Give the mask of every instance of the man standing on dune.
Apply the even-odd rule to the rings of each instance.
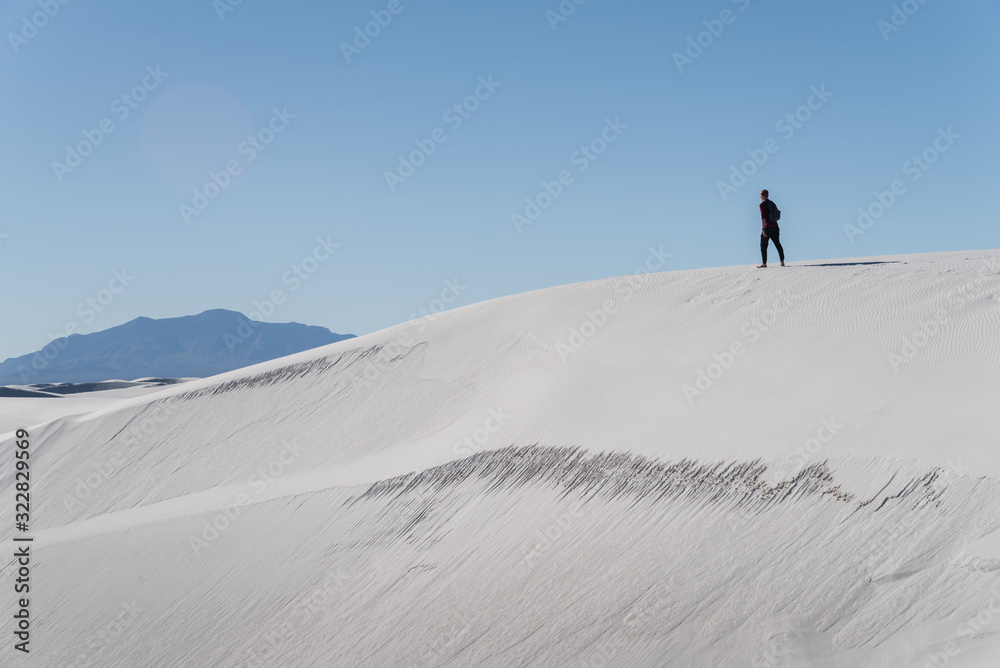
[[[778,224],[780,217],[780,212],[776,206],[769,198],[768,190],[764,189],[760,194],[761,199],[760,210],[762,225],[762,229],[760,245],[762,260],[762,264],[757,268],[767,268],[767,252],[769,239],[773,241],[781,261],[781,266],[785,266],[783,249],[780,243],[780,232]]]

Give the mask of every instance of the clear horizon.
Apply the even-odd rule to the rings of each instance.
[[[997,133],[1000,6],[980,0],[951,5],[917,0],[815,6],[730,0],[674,8],[642,1],[615,5],[571,0],[477,6],[382,0],[344,7],[305,2],[275,7],[226,1],[186,0],[168,6],[17,0],[1,8],[0,80],[7,94],[2,171],[7,196],[0,222],[0,273],[6,285],[0,360],[37,351],[72,326],[81,333],[101,331],[139,317],[170,318],[220,308],[248,314],[270,301],[269,322],[297,322],[361,336],[435,310],[548,287],[633,273],[657,249],[661,271],[758,264],[758,191],[765,187],[782,210],[782,240],[789,262],[1000,248],[989,200],[1000,141]]]

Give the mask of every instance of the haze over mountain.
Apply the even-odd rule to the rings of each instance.
[[[76,334],[54,341],[38,352],[8,359],[0,364],[0,385],[26,385],[40,383],[86,383],[114,379],[206,377],[347,339],[354,335],[336,334],[323,327],[291,323],[271,323],[255,321],[240,313],[222,309],[213,309],[193,316],[159,319],[140,317],[124,324],[91,334]]]

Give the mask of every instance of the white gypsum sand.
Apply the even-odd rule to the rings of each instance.
[[[63,417],[82,414],[113,405],[124,399],[141,396],[164,389],[156,384],[147,384],[140,381],[133,381],[133,386],[75,393],[50,397],[0,397],[0,436],[20,428],[51,421]],[[30,390],[31,386],[14,386],[18,389]]]
[[[34,648],[24,665],[179,666],[872,666],[982,666],[1000,653],[1000,413],[1000,251],[976,251],[803,263],[783,269],[718,268],[608,279],[497,299],[222,375],[190,382],[33,428]],[[13,517],[13,477],[0,479],[0,516]],[[12,530],[3,524],[0,550],[13,554]],[[13,610],[12,586],[2,588],[0,609]],[[12,653],[13,637],[5,633],[0,652]],[[0,455],[13,460],[9,435]]]

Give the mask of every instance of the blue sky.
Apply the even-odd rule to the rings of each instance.
[[[906,2],[883,2],[800,3],[789,0],[719,0],[679,3],[585,1],[545,1],[477,2],[373,1],[345,3],[184,0],[170,3],[11,1],[0,7],[1,44],[0,279],[4,284],[0,358],[36,351],[58,333],[99,331],[139,316],[169,317],[225,308],[361,334],[404,321],[422,310],[459,306],[528,290],[631,273],[648,260],[651,246],[671,255],[663,270],[758,263],[758,190],[766,186],[782,210],[782,239],[789,261],[1000,247],[992,198],[996,185],[1000,7],[986,0]],[[531,212],[526,198],[546,206],[529,224],[515,225],[511,216]],[[852,234],[859,207],[881,214]],[[882,212],[878,201],[896,180],[898,194]],[[751,175],[721,195],[735,168]],[[399,173],[400,157],[414,153],[419,166]]]

